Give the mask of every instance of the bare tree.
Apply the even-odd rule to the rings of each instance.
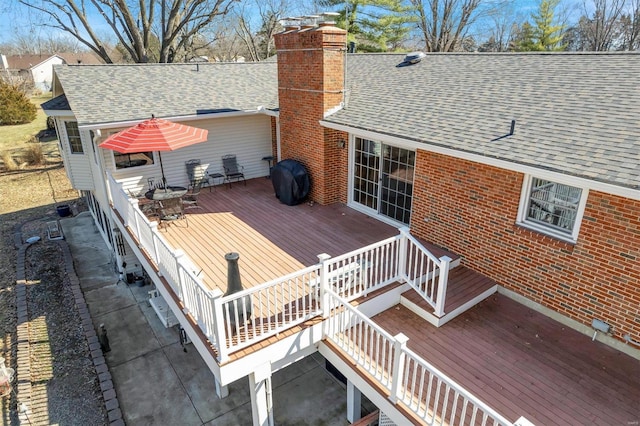
[[[148,62],[150,58],[150,49],[154,39],[158,41],[158,62],[173,62],[179,52],[187,49],[189,41],[211,23],[215,17],[226,14],[234,0],[17,0],[21,3],[39,12],[42,17],[47,19],[44,24],[63,31],[73,36],[81,43],[93,51],[107,63],[113,63],[108,38],[99,36],[90,17],[99,16],[107,25],[118,44],[134,62]]]
[[[578,24],[578,30],[586,50],[593,51],[607,51],[616,48],[615,44],[619,41],[621,30],[619,21],[625,7],[625,0],[592,0],[595,11],[590,16],[587,11],[588,7],[585,2],[584,7],[585,14],[580,20]]]
[[[274,35],[283,28],[278,21],[285,16],[290,8],[288,0],[257,0],[251,4],[246,4],[238,11],[237,18],[236,34],[244,44],[249,60],[254,61],[258,61],[263,60],[273,55],[275,51]]]
[[[622,46],[622,50],[627,50],[631,51],[636,50],[640,50],[640,0],[628,0],[628,12],[621,16]]]
[[[460,46],[462,40],[466,39],[470,27],[477,19],[481,11],[479,7],[484,0],[410,0],[417,17],[417,25],[424,39],[426,51],[435,52],[449,52],[456,51]]]

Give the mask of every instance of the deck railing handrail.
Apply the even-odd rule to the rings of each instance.
[[[399,230],[403,243],[402,248],[401,261],[404,280],[428,303],[434,308],[434,313],[439,317],[443,317],[444,313],[446,291],[448,283],[448,274],[450,267],[451,258],[447,256],[443,256],[438,258],[423,246],[415,237],[410,234],[409,228],[404,227]]]
[[[513,424],[490,407],[407,347],[408,338],[401,333],[395,336],[391,335],[329,288],[327,292],[332,311],[324,322],[323,337],[329,340],[341,349],[353,362],[372,376],[389,392],[389,399],[395,404],[399,403],[429,424],[478,424],[509,425]]]
[[[138,201],[130,198],[124,189],[122,184],[117,181],[107,172],[109,190],[113,207],[120,215],[124,223],[132,232],[138,240],[138,247],[145,252],[155,265],[183,306],[182,307],[196,322],[214,347],[219,351],[216,324],[215,300],[222,296],[218,292],[212,291],[205,287],[201,279],[196,274],[192,264],[181,250],[174,250],[158,231],[156,222],[150,222],[138,207]]]
[[[216,321],[218,325],[220,362],[226,361],[230,352],[239,350],[279,333],[319,315],[321,311],[317,294],[317,284],[320,273],[320,265],[313,265],[260,285],[253,287],[222,297],[216,301]]]
[[[446,258],[438,259],[422,246],[409,232],[408,228],[403,228],[400,234],[333,258],[320,254],[320,263],[226,297],[214,296],[198,277],[182,278],[181,271],[194,272],[192,264],[181,250],[174,250],[159,233],[155,222],[150,222],[137,206],[137,200],[130,198],[121,184],[108,174],[108,181],[113,205],[137,239],[139,247],[145,250],[182,304],[185,311],[191,314],[218,351],[220,361],[224,361],[230,353],[296,325],[323,310],[326,318],[326,310],[323,296],[325,288],[333,288],[349,301],[397,281],[406,281],[436,308],[436,312],[443,312],[448,265]],[[266,319],[268,325],[257,332],[255,320],[262,317],[251,316],[244,311],[276,301],[284,306],[301,308],[304,313],[294,315],[291,309],[286,316],[273,307],[271,313],[281,315],[270,322],[271,314]],[[251,328],[238,323],[242,320],[250,320]],[[204,306],[205,301],[216,306]]]

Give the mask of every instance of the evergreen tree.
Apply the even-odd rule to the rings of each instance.
[[[22,91],[15,86],[5,81],[0,78],[0,125],[7,125],[24,124],[32,122],[36,118],[37,108]]]
[[[535,31],[533,26],[529,22],[525,22],[520,28],[517,32],[514,38],[513,44],[514,46],[513,50],[522,52],[523,51],[534,51],[538,50],[537,45],[535,38]]]
[[[521,51],[561,51],[566,49],[563,40],[564,25],[555,23],[554,10],[558,3],[558,0],[542,0],[536,14],[532,16],[534,26],[525,21],[522,27],[516,43],[516,50]]]
[[[366,52],[381,52],[398,49],[406,39],[410,29],[409,24],[415,20],[408,12],[410,8],[403,5],[403,0],[351,0],[347,2],[343,0],[321,0],[320,5],[328,8],[343,7],[337,11],[341,14],[337,20],[337,25],[341,28],[348,30],[348,38],[350,42],[355,42],[357,51]]]

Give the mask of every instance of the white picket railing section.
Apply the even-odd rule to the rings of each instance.
[[[216,313],[214,309],[214,301],[222,296],[219,291],[212,291],[204,286],[201,279],[197,277],[192,264],[181,250],[174,250],[158,231],[156,222],[150,222],[137,206],[137,200],[130,199],[120,183],[116,182],[112,177],[108,175],[108,183],[113,207],[120,215],[125,225],[129,227],[130,231],[138,240],[138,247],[145,252],[158,269],[182,304],[186,312],[191,315],[203,332],[215,347],[219,340],[216,335]]]
[[[377,380],[389,393],[389,399],[396,404],[401,404],[428,424],[470,425],[512,425],[510,422],[412,351],[407,348],[408,338],[401,333],[393,337],[370,319],[361,313],[332,290],[327,290],[326,294],[332,311],[324,322],[324,337],[334,343],[360,367]]]
[[[158,232],[156,222],[150,222],[137,206],[137,200],[130,199],[119,183],[109,176],[109,186],[113,205],[138,241],[138,246],[146,252],[179,299],[185,309],[203,329],[208,338],[216,343],[221,362],[226,360],[230,353],[281,332],[322,313],[325,318],[328,314],[324,293],[324,289],[332,289],[347,300],[352,300],[397,281],[406,281],[432,305],[437,313],[444,312],[444,295],[449,264],[449,258],[437,259],[412,237],[406,227],[398,235],[334,258],[322,254],[318,264],[239,293],[224,297],[207,289],[195,275],[194,267],[182,251],[173,249]]]
[[[408,228],[401,228],[402,241],[406,245],[402,248],[406,255],[399,260],[402,262],[401,269],[404,273],[404,278],[412,287],[416,291],[433,307],[436,315],[442,317],[444,314],[445,297],[447,288],[448,274],[451,260],[448,256],[444,256],[438,259],[415,239],[410,233]]]
[[[218,334],[225,337],[219,343],[219,351],[221,360],[226,359],[229,353],[243,348],[274,335],[317,316],[321,313],[317,297],[318,281],[320,274],[320,267],[315,265],[252,288],[217,299],[215,311],[220,314],[218,324]]]

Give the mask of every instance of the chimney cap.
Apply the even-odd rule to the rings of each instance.
[[[335,18],[341,15],[337,12],[324,12],[322,13],[321,14],[322,20],[321,25],[335,25]]]

